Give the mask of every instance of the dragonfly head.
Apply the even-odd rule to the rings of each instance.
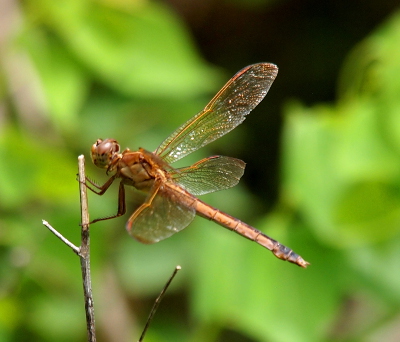
[[[111,170],[114,160],[118,159],[119,157],[120,146],[116,140],[112,139],[108,139],[102,140],[103,139],[98,139],[95,144],[92,145],[91,152],[91,158],[93,162],[97,167],[101,168],[105,168]]]

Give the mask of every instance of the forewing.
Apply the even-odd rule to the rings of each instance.
[[[245,164],[242,160],[224,156],[213,156],[201,160],[190,167],[178,169],[172,174],[174,181],[195,196],[206,194],[212,192],[226,189],[236,185],[238,183],[244,172]]]
[[[247,67],[238,72],[233,78],[229,80],[204,109],[180,127],[165,140],[158,148],[155,152],[169,164],[174,162],[226,134],[244,121],[246,115],[260,103],[267,93],[278,72],[277,66],[269,63],[259,63]]]
[[[167,192],[162,185],[153,199],[153,194],[149,195],[145,205],[140,206],[135,213],[131,217],[127,224],[127,229],[130,235],[142,243],[151,244],[163,240],[187,227],[195,217],[195,209],[184,204],[180,199],[180,195],[169,188]]]

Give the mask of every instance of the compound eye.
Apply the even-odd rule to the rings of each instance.
[[[108,168],[115,156],[120,151],[120,147],[117,141],[113,139],[106,139],[104,140],[98,139],[91,149],[91,158],[94,164],[100,168]]]

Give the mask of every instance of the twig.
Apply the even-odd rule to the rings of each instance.
[[[87,193],[85,183],[85,160],[83,155],[78,157],[79,181],[81,212],[81,246],[77,247],[55,229],[46,221],[42,220],[43,224],[56,236],[76,253],[80,258],[84,294],[87,329],[88,342],[96,342],[95,327],[95,319],[91,284],[90,267],[90,247],[89,224],[88,204],[87,199]]]
[[[85,184],[86,179],[85,170],[85,159],[83,155],[78,156],[79,181],[81,212],[81,239],[80,254],[79,252],[80,259],[84,293],[86,318],[88,339],[89,342],[96,342],[95,327],[94,304],[92,293],[90,269],[90,246],[89,223],[88,203],[87,196],[87,190]]]
[[[177,265],[179,266],[176,266],[174,271],[162,290],[159,295],[155,301],[148,318],[146,324],[138,342],[142,342],[150,324],[159,305],[165,293],[173,279],[177,273],[181,268],[181,266]]]
[[[89,223],[88,205],[87,196],[87,188],[85,185],[86,180],[85,169],[85,160],[83,155],[78,157],[79,180],[81,215],[81,246],[77,247],[54,228],[46,221],[42,220],[43,224],[56,236],[76,253],[80,258],[85,304],[88,342],[96,342],[95,327],[94,304],[92,294],[90,270],[90,246]],[[161,301],[167,289],[177,273],[182,268],[177,265],[174,271],[157,298],[154,303],[141,336],[138,342],[142,342],[150,324]]]
[[[80,248],[76,246],[67,239],[49,224],[47,221],[43,220],[42,221],[43,225],[44,225],[55,235],[63,242],[68,246],[69,246],[78,256],[80,252]]]

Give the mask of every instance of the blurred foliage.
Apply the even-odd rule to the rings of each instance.
[[[400,14],[395,14],[351,51],[338,78],[339,88],[337,102],[306,107],[298,100],[285,100],[282,142],[282,177],[279,200],[272,212],[256,220],[258,202],[241,184],[231,190],[204,196],[206,201],[252,224],[300,253],[311,265],[307,270],[279,261],[263,249],[202,219],[197,219],[188,229],[158,244],[144,246],[129,238],[123,228],[125,217],[92,225],[92,268],[98,339],[102,341],[131,341],[137,339],[155,298],[175,266],[179,264],[183,267],[161,305],[145,341],[357,341],[394,340],[400,315],[400,123]],[[79,259],[41,225],[41,219],[46,219],[71,241],[78,243],[80,236],[76,156],[83,153],[88,157],[89,146],[99,137],[115,137],[125,146],[153,149],[180,124],[199,111],[230,75],[208,64],[202,59],[185,26],[169,7],[154,1],[28,0],[21,3],[9,2],[12,20],[3,21],[0,80],[0,156],[4,166],[0,168],[0,341],[83,341],[86,337]],[[106,216],[116,210],[117,191],[116,187],[103,197],[90,196],[90,217]],[[101,183],[107,179],[87,161],[87,173]],[[207,148],[185,159],[187,164],[210,153]],[[240,135],[240,131],[212,145],[233,143]],[[254,1],[252,7],[261,6],[262,1]]]

